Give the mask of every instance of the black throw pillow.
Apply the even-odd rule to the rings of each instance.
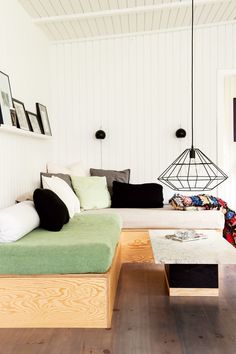
[[[160,185],[155,183],[139,184],[131,184],[118,182],[114,181],[113,185],[112,208],[163,208],[163,187]]]
[[[49,231],[60,231],[64,225],[69,221],[69,213],[67,208],[63,201],[59,198],[57,194],[50,190],[46,189],[36,189],[33,194],[33,198],[36,210],[39,215],[40,221],[40,227],[45,229]]]

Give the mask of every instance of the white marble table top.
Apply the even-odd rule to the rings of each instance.
[[[219,232],[214,230],[196,230],[207,235],[208,239],[189,242],[181,242],[165,238],[165,235],[174,234],[175,230],[149,230],[150,238],[154,256],[155,263],[160,264],[236,264],[236,248],[235,248],[223,238]]]

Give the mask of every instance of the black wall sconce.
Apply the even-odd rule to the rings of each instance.
[[[100,167],[102,170],[103,166],[103,148],[102,143],[105,138],[106,138],[106,134],[104,130],[100,129],[98,130],[97,130],[95,134],[95,138],[99,140],[100,142]]]
[[[95,135],[96,139],[103,139],[101,140],[105,139],[106,135],[106,134],[103,130],[100,130],[96,131]]]
[[[175,134],[177,138],[185,138],[186,136],[186,131],[183,129],[181,128],[177,130]]]

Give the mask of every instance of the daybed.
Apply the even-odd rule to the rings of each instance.
[[[167,208],[162,209],[109,209],[84,212],[75,217],[59,233],[46,232],[38,229],[32,232],[19,241],[13,244],[0,246],[0,300],[0,327],[86,327],[107,328],[111,326],[112,313],[121,264],[125,262],[152,262],[153,258],[148,235],[148,229],[170,229],[185,228],[212,229],[222,231],[224,224],[224,215],[219,211],[197,211],[180,212]],[[123,228],[119,242],[121,225],[119,216],[110,214],[119,214],[123,220]]]

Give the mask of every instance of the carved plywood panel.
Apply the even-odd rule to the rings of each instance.
[[[123,231],[121,237],[121,242],[122,252],[121,250],[122,263],[154,263],[153,253],[152,250],[149,236],[147,231]]]

